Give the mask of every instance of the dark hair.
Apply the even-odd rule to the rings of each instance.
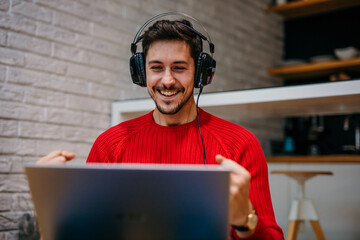
[[[160,20],[156,22],[145,31],[143,36],[142,45],[144,55],[146,58],[149,47],[152,43],[159,40],[176,40],[185,41],[189,45],[190,49],[190,53],[195,63],[202,50],[202,41],[200,37],[195,33],[185,26],[184,24],[188,26],[192,27],[192,23],[184,19],[182,20],[173,21],[167,20]]]

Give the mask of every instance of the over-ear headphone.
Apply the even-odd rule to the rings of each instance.
[[[215,46],[211,41],[210,37],[203,25],[199,21],[192,17],[186,14],[177,12],[167,12],[155,16],[146,21],[142,27],[138,30],[131,45],[132,58],[131,56],[130,61],[130,72],[132,79],[133,83],[141,86],[146,88],[146,76],[145,61],[145,57],[143,52],[136,52],[137,47],[137,43],[141,41],[143,37],[142,31],[152,22],[156,20],[165,16],[172,15],[178,15],[189,18],[194,21],[200,24],[208,36],[206,37],[202,34],[193,28],[179,21],[175,21],[184,26],[197,35],[203,40],[208,42],[211,55],[205,52],[201,52],[195,62],[194,87],[199,88],[204,86],[210,84],[213,78],[215,72],[216,66],[216,61],[212,57],[214,50]]]

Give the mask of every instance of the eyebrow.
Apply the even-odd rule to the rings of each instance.
[[[190,64],[188,62],[184,61],[176,61],[173,63],[178,64]]]
[[[148,62],[150,63],[148,64],[162,64],[162,62],[158,60],[152,60]],[[176,61],[174,62],[172,63],[174,64],[190,64],[186,61]]]

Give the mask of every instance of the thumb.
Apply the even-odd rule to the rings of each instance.
[[[218,153],[215,157],[215,159],[219,164],[223,164],[222,163],[226,158],[223,156],[219,154]]]
[[[71,152],[65,150],[61,152],[62,156],[64,156],[67,161],[68,161],[74,158],[75,156],[75,154]]]

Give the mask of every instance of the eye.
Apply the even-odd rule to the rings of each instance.
[[[159,65],[156,65],[152,66],[149,68],[155,71],[159,71],[163,69],[163,67]]]
[[[176,71],[181,71],[186,70],[186,68],[181,66],[177,66],[173,67],[173,70]]]

